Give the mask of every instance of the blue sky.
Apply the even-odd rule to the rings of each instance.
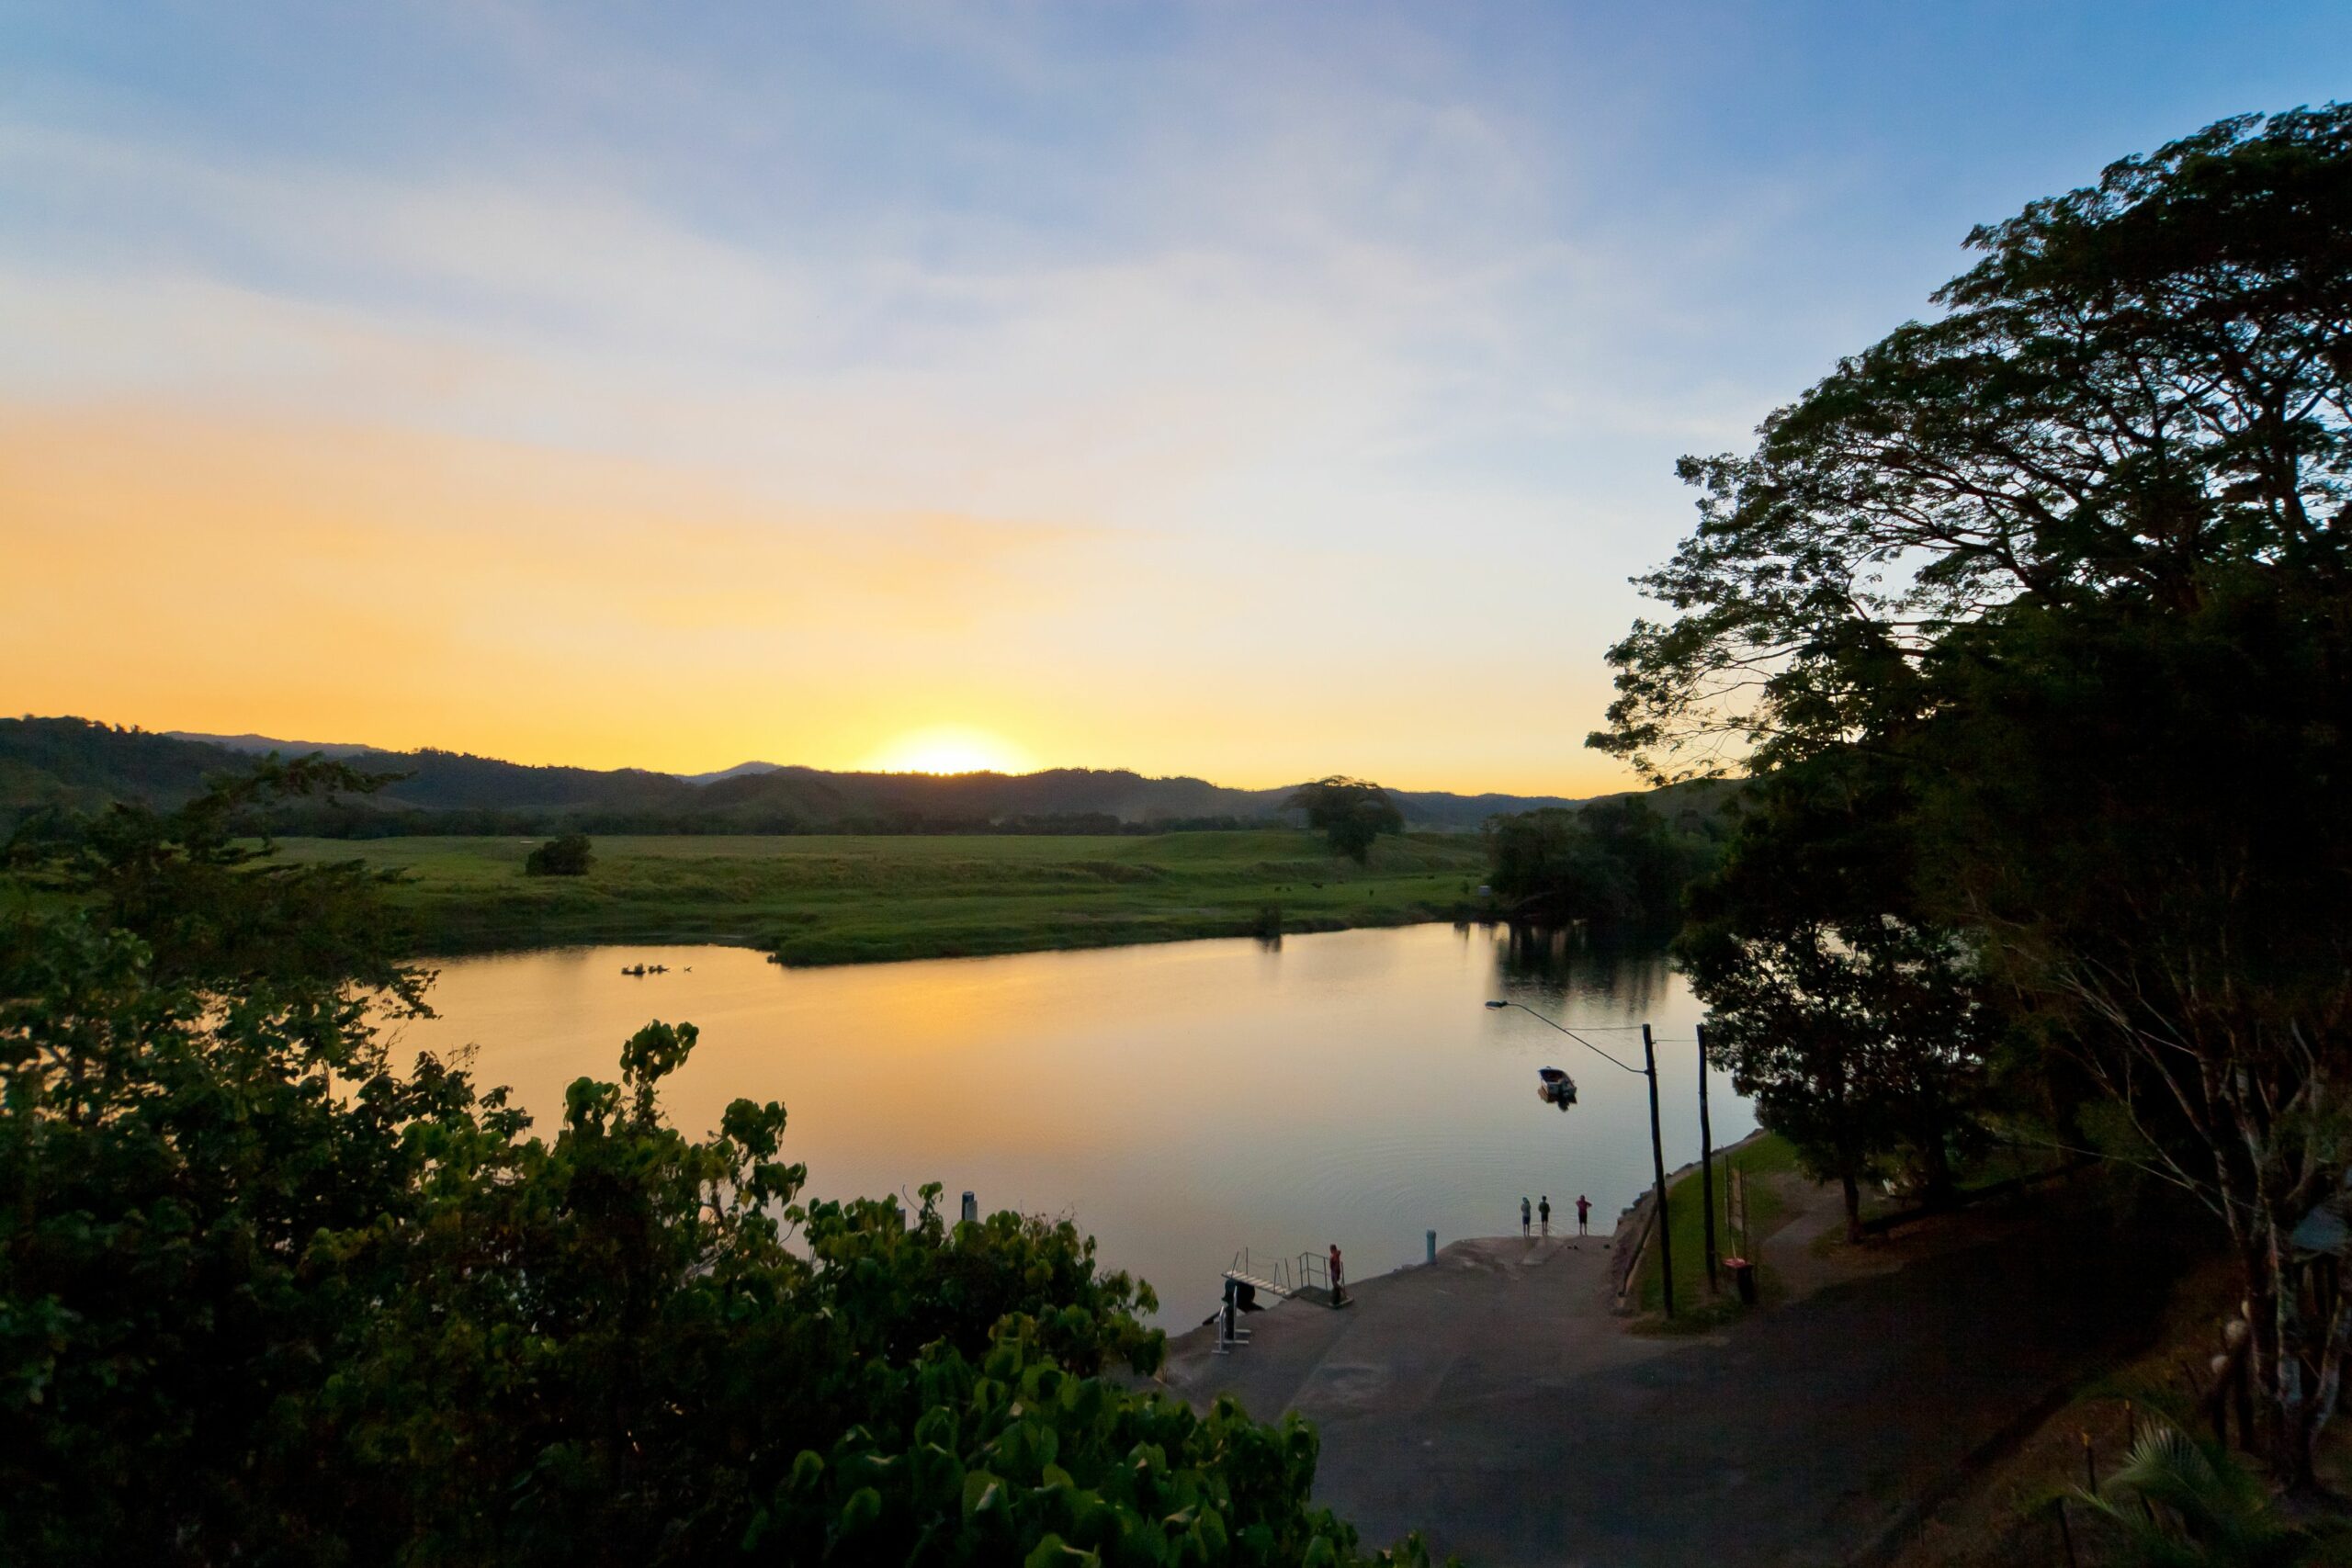
[[[174,726],[446,744],[534,760],[713,767],[750,755],[846,766],[943,724],[1000,738],[1010,761],[1128,765],[1260,784],[1342,768],[1419,787],[1597,789],[1622,776],[1579,746],[1608,695],[1602,651],[1641,605],[1623,579],[1668,552],[1690,518],[1674,457],[1740,446],[1767,411],[1926,303],[1970,228],[2220,117],[2340,96],[2350,29],[2344,6],[239,6],[0,5],[0,470],[22,558],[14,648],[0,639],[0,706]],[[326,681],[217,631],[223,611],[386,641]]]

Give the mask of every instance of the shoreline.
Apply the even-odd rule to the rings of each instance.
[[[1008,934],[1004,940],[942,936],[933,941],[845,942],[834,950],[815,942],[777,945],[772,938],[751,933],[658,926],[523,931],[511,927],[446,942],[430,942],[413,950],[411,958],[417,963],[595,947],[657,946],[718,946],[759,952],[783,968],[820,968],[959,958],[1001,957],[1040,953],[1092,951],[1187,942],[1251,939],[1276,945],[1284,937],[1435,924],[1476,925],[1497,923],[1499,918],[1486,910],[1439,909],[1419,905],[1361,919],[1329,917],[1285,918],[1278,931],[1269,932],[1252,919],[1110,923],[1092,931]]]

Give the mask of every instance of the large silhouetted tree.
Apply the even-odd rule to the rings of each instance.
[[[1752,454],[1684,462],[1702,495],[1698,530],[1643,586],[1671,613],[1636,625],[1614,650],[1619,694],[1595,743],[1664,778],[1748,766],[1767,774],[1848,753],[1897,775],[1881,816],[1917,852],[1883,915],[1958,931],[2022,1030],[2105,1089],[2136,1122],[2148,1159],[2206,1202],[2233,1238],[2253,1302],[2274,1466],[2300,1485],[2352,1351],[2352,1295],[2310,1290],[2287,1237],[2352,1162],[2352,842],[2343,808],[2352,666],[2352,107],[2224,120],[1970,236],[1982,260],[1937,295],[1939,315],[1896,330],[1769,419]]]
[[[1973,948],[1965,933],[1928,915],[1914,894],[1910,820],[1892,768],[1869,757],[1841,750],[1768,774],[1750,790],[1727,863],[1690,890],[1689,921],[1675,946],[1683,968],[1709,1009],[1709,1054],[1758,1104],[1760,1120],[1792,1143],[1807,1169],[1843,1187],[1849,1238],[1860,1239],[1860,1184],[1894,1170],[1929,1205],[1951,1195],[1953,1148],[1973,1132],[1981,1070],[1999,1021],[1984,1002]]]
[[[1284,803],[1286,808],[1303,810],[1310,828],[1324,833],[1332,851],[1363,863],[1379,836],[1402,832],[1403,816],[1378,784],[1334,774],[1297,789]]]

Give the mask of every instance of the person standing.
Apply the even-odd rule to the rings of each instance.
[[[1523,1195],[1521,1200],[1521,1208],[1522,1236],[1527,1238],[1532,1233],[1532,1212],[1529,1199]]]
[[[1543,1196],[1538,1211],[1540,1217],[1543,1235],[1549,1237],[1549,1224],[1552,1209],[1547,1194]]]
[[[1340,1249],[1334,1242],[1329,1248],[1329,1266],[1333,1304],[1337,1305],[1345,1300],[1342,1257]]]
[[[1591,1206],[1588,1198],[1580,1193],[1576,1201],[1579,1237],[1589,1234],[1589,1217]]]

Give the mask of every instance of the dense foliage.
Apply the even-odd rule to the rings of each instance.
[[[1553,924],[1575,922],[1627,932],[1670,933],[1682,917],[1685,889],[1718,858],[1723,827],[1715,815],[1694,810],[1669,816],[1642,798],[1630,796],[1570,810],[1555,808],[1495,817],[1485,828],[1492,888],[1518,920]]]
[[[1894,1176],[1916,1199],[1932,1205],[1950,1196],[1955,1162],[1973,1140],[1983,1065],[1997,1028],[1964,934],[1925,915],[1907,889],[1910,861],[1891,803],[1864,785],[1873,768],[1836,770],[1831,755],[1769,775],[1748,797],[1746,827],[1727,864],[1691,890],[1689,922],[1674,944],[1682,967],[1709,1006],[1708,1052],[1756,1102],[1759,1118],[1790,1143],[1811,1175],[1841,1183],[1850,1239],[1860,1238],[1860,1185]]]
[[[526,874],[538,876],[577,876],[586,874],[594,862],[591,841],[585,834],[569,833],[535,847],[526,858],[524,868]]]
[[[58,810],[40,811],[19,825],[0,854],[0,868],[21,887],[56,895],[90,908],[107,929],[137,936],[148,944],[158,982],[206,988],[262,983],[302,985],[328,974],[416,1003],[421,977],[386,957],[401,944],[401,932],[379,894],[390,879],[353,861],[288,863],[272,861],[272,844],[243,836],[243,820],[258,804],[376,790],[385,778],[317,757],[288,762],[274,759],[220,778],[178,809],[164,813],[137,803],[115,803],[90,816]]]
[[[1786,1048],[1849,1006],[1887,1022],[1881,1039],[1947,1072],[2000,1039],[2015,1081],[2060,1142],[2098,1141],[2195,1192],[2230,1235],[2254,1305],[2273,1467],[2301,1484],[2352,1351],[2352,1292],[2336,1292],[2289,1239],[2314,1205],[2339,1201],[2352,1150],[2352,825],[2346,798],[2352,658],[2352,107],[2222,121],[1970,237],[1984,259],[1937,296],[1940,316],[1900,328],[1766,422],[1754,454],[1685,462],[1704,494],[1698,530],[1645,585],[1674,615],[1637,625],[1614,652],[1620,694],[1598,743],[1665,778],[1747,764],[1762,782],[1695,945],[1702,993]],[[1765,1075],[1815,1111],[1836,1111],[1838,1070],[1785,1050]],[[1911,987],[1934,1009],[1899,1028],[1880,1001]]]
[[[1324,834],[1333,853],[1345,855],[1363,865],[1380,835],[1402,833],[1405,824],[1403,816],[1385,791],[1376,784],[1339,775],[1332,775],[1300,787],[1284,801],[1285,807],[1304,812],[1308,828]]]
[[[616,1079],[574,1082],[551,1136],[458,1065],[424,1057],[398,1071],[370,1021],[371,1005],[416,1006],[422,982],[363,943],[376,885],[335,871],[289,879],[224,855],[209,827],[231,802],[211,797],[174,815],[53,828],[28,862],[78,888],[72,909],[6,927],[0,969],[0,1560],[28,1562],[538,1563],[865,1562],[1363,1562],[1352,1530],[1307,1501],[1317,1450],[1311,1429],[1255,1424],[1227,1403],[1201,1416],[1142,1382],[1164,1352],[1148,1288],[1097,1267],[1076,1228],[1006,1213],[951,1226],[929,1187],[912,1215],[893,1201],[804,1202],[780,1105],[737,1100],[701,1139],[666,1122],[660,1092],[696,1043],[692,1026],[651,1023],[622,1046]],[[277,951],[281,897],[354,941]]]
[[[2342,1529],[2323,1521],[2301,1524],[2282,1516],[2258,1476],[2244,1467],[2222,1445],[2199,1441],[2178,1428],[2158,1420],[2144,1427],[2122,1466],[2105,1478],[2098,1491],[2077,1487],[2069,1501],[2106,1527],[2107,1538],[2121,1550],[2112,1561],[2154,1568],[2290,1568],[2298,1563],[2341,1561],[2347,1541]]]

